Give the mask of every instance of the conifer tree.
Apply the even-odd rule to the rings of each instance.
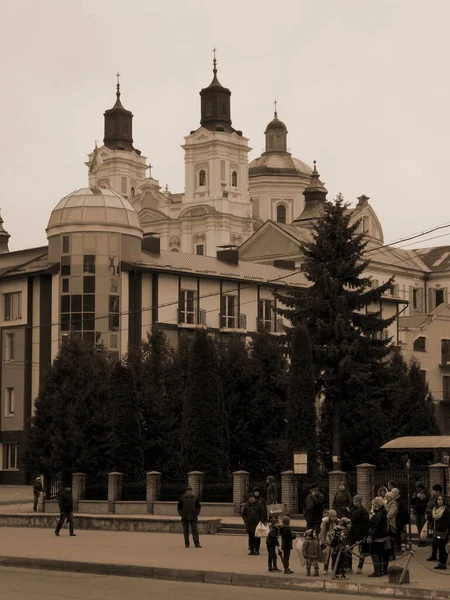
[[[184,398],[183,415],[182,442],[182,460],[185,471],[198,470],[217,476],[229,474],[229,441],[227,416],[219,372],[217,347],[212,338],[204,330],[198,330],[192,347],[188,379]]]
[[[325,405],[323,415],[332,414],[331,432],[329,420],[325,418],[322,425],[329,428],[321,438],[329,440],[328,452],[333,456],[333,468],[341,468],[341,445],[340,438],[344,424],[341,415],[351,414],[350,405],[355,403],[355,413],[368,421],[366,428],[359,423],[361,430],[369,430],[371,417],[370,411],[359,410],[358,403],[367,402],[367,391],[375,388],[372,365],[380,365],[382,360],[389,352],[390,340],[384,339],[383,333],[394,319],[383,319],[377,310],[382,296],[392,285],[392,279],[374,289],[371,279],[365,273],[370,262],[363,257],[367,242],[358,231],[359,223],[350,224],[351,214],[342,197],[338,196],[335,202],[324,201],[322,214],[313,227],[312,241],[303,246],[304,260],[302,266],[310,286],[303,289],[290,289],[279,297],[287,309],[280,311],[290,319],[293,327],[299,322],[306,325],[311,335],[316,384],[316,391],[322,395]],[[370,398],[374,409],[379,409],[380,398],[379,393],[377,398]],[[372,422],[372,432],[377,423]]]
[[[293,331],[291,345],[291,360],[288,381],[288,398],[286,416],[286,448],[287,454],[285,468],[293,469],[293,452],[297,450],[305,450],[308,454],[308,472],[315,471],[317,456],[317,446],[316,417],[317,413],[314,375],[313,370],[311,341],[308,330],[304,325],[298,324]]]
[[[248,409],[248,438],[251,451],[248,470],[258,475],[266,475],[280,472],[284,465],[286,458],[286,451],[284,435],[286,403],[287,397],[287,384],[286,361],[284,355],[284,350],[278,338],[264,331],[255,336],[250,346],[252,385],[253,394]]]
[[[143,443],[137,393],[132,372],[129,366],[118,361],[112,368],[110,377],[108,410],[110,431],[109,436],[109,466],[111,470],[122,472],[127,481],[140,481],[144,475],[144,466]]]

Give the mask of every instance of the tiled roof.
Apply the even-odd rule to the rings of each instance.
[[[247,261],[241,261],[237,264],[231,264],[213,257],[167,251],[162,251],[158,254],[142,251],[142,261],[134,264],[138,267],[147,267],[164,271],[183,272],[187,274],[217,277],[242,280],[251,280],[257,282],[278,283],[282,285],[286,283],[298,285],[305,285],[305,277],[298,270],[282,269],[268,265]]]
[[[415,251],[421,259],[428,267],[433,272],[438,272],[450,270],[450,246],[439,246],[441,247],[424,248],[420,248]]]
[[[29,272],[33,270],[32,265],[38,265],[47,259],[48,247],[44,246],[42,247],[32,248],[24,250],[0,254],[0,275],[8,275],[11,273]],[[40,271],[40,268],[35,269]]]
[[[420,315],[399,317],[399,325],[400,329],[416,329],[426,324],[429,319],[429,315],[425,314]]]

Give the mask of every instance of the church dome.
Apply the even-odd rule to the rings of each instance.
[[[271,131],[278,131],[287,134],[287,128],[284,122],[282,121],[275,115],[271,122],[268,124],[266,128],[265,133],[266,134]]]
[[[310,176],[314,170],[311,167],[302,161],[293,157],[289,153],[275,152],[273,153],[267,152],[249,163],[249,177],[252,177],[260,175],[306,175]]]
[[[105,231],[122,233],[142,238],[143,235],[138,216],[128,200],[110,189],[93,187],[77,190],[64,197],[52,211],[47,228],[48,237],[62,233],[82,231]]]

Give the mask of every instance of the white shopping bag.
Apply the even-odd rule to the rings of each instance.
[[[261,523],[260,521],[256,528],[255,532],[255,536],[259,538],[265,538],[268,536],[269,532],[269,526],[266,524]]]
[[[300,560],[301,565],[304,566],[306,565],[306,560],[302,552],[304,539],[302,537],[298,536],[297,537],[293,543],[294,548],[296,551]]]

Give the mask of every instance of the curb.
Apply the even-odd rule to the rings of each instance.
[[[277,576],[182,569],[106,563],[94,563],[53,559],[1,556],[0,561],[0,567],[10,567],[38,569],[101,575],[108,575],[158,579],[176,581],[266,588],[297,591],[310,591],[395,598],[414,600],[450,600],[450,590],[435,590],[427,588],[407,587],[396,585],[375,585],[346,581],[321,580],[298,578],[281,578]]]

